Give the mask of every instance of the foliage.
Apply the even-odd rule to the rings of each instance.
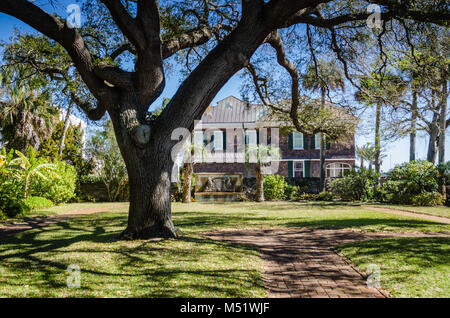
[[[394,203],[401,203],[408,204],[412,203],[412,197],[427,192],[436,192],[438,187],[438,170],[433,164],[427,161],[413,161],[411,162],[405,163],[394,168],[389,175],[389,181],[383,185],[387,193],[387,201]]]
[[[30,147],[37,150],[42,140],[48,137],[51,133],[58,109],[51,104],[49,92],[41,89],[36,82],[23,80],[31,73],[23,66],[14,66],[12,67],[3,67],[0,77],[0,90],[1,94],[0,107],[0,129],[2,133],[2,138],[8,149],[15,149],[24,152]]]
[[[77,126],[73,125],[69,125],[66,133],[62,155],[59,159],[65,161],[65,162],[74,166],[80,179],[85,176],[88,176],[92,171],[94,167],[93,159],[87,159],[83,157],[83,147],[84,149],[83,140],[84,133],[81,124]],[[51,158],[58,158],[59,146],[64,126],[64,121],[59,121],[56,125],[50,138],[43,141],[39,150],[39,155]]]
[[[317,195],[313,193],[303,193],[298,196],[297,195],[297,200],[300,201],[315,201],[317,197]]]
[[[48,199],[42,197],[34,196],[30,196],[25,202],[26,206],[32,211],[32,210],[36,210],[45,208],[49,208],[53,206],[54,205],[52,201]]]
[[[6,149],[2,148],[0,154],[0,219],[8,217],[12,217],[22,214],[28,210],[24,202],[24,182],[17,166],[13,161],[14,151],[12,150],[6,153]]]
[[[332,193],[341,199],[346,201],[361,200],[368,200],[372,198],[374,189],[378,175],[377,173],[369,169],[362,169],[358,170],[351,170],[342,178],[337,179],[332,181],[330,185]]]
[[[443,201],[443,197],[440,193],[436,192],[426,192],[428,193],[423,193],[416,195],[411,198],[411,200],[414,205],[423,206],[435,206],[442,205]]]
[[[289,200],[294,200],[296,199],[299,187],[298,186],[290,185],[288,184],[285,189],[285,198],[287,198]]]
[[[285,190],[287,186],[287,184],[283,176],[277,175],[268,175],[264,177],[264,195],[265,199],[270,201],[273,200],[281,200],[285,199]]]
[[[76,185],[78,179],[76,171],[74,167],[64,162],[59,162],[55,164],[55,173],[60,177],[56,178],[52,178],[42,179],[38,181],[32,186],[31,193],[34,195],[43,197],[48,199],[57,204],[65,203],[69,201],[74,198]]]
[[[30,193],[30,189],[33,185],[33,182],[44,181],[49,181],[58,179],[61,177],[55,172],[56,168],[56,164],[48,163],[44,158],[40,158],[36,156],[34,149],[30,146],[28,150],[29,156],[25,156],[24,154],[17,150],[15,152],[18,156],[18,158],[12,160],[18,167],[24,181],[24,196],[26,200]]]
[[[333,201],[334,197],[333,193],[331,192],[324,191],[319,193],[316,198],[316,201]]]
[[[100,178],[104,183],[107,189],[108,197],[111,202],[115,201],[119,198],[120,194],[127,190],[128,184],[128,177],[126,167],[121,155],[114,133],[111,121],[108,121],[103,130],[95,132],[88,144],[87,151],[89,155],[97,164],[99,168],[98,174]]]

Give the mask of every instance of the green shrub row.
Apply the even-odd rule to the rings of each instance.
[[[438,169],[431,163],[427,161],[413,161],[398,166],[391,170],[388,177],[379,184],[378,183],[379,175],[371,170],[363,169],[350,171],[342,178],[332,181],[330,185],[332,193],[337,197],[343,200],[350,201],[373,201],[396,204],[409,204],[433,206],[442,204],[443,197],[437,191],[438,187],[439,175]]]

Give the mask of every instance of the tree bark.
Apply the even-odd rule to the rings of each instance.
[[[381,159],[380,161],[381,153],[381,136],[380,132],[381,118],[381,102],[376,103],[376,113],[375,134],[375,171],[380,174]]]
[[[320,133],[320,181],[319,188],[320,192],[323,192],[325,188],[325,151],[326,147],[325,142],[325,135],[322,133]],[[326,95],[325,87],[323,87],[321,91],[321,105],[322,111],[324,111],[325,105],[325,93]]]
[[[325,136],[322,132],[320,135],[320,192],[326,191],[325,190],[325,157],[326,145]]]
[[[64,125],[63,129],[59,146],[58,154],[61,159],[65,143],[65,139],[69,125],[70,121],[70,117],[73,106],[73,103],[71,102],[67,110],[65,118]]]
[[[174,144],[170,139],[170,134],[162,124],[154,124],[151,131],[139,136],[135,133],[139,128],[144,127],[145,119],[136,120],[140,113],[135,111],[140,106],[136,104],[135,93],[131,92],[122,92],[119,105],[115,105],[108,110],[113,124],[115,133],[120,150],[127,168],[129,181],[130,197],[129,215],[127,227],[121,235],[121,239],[146,239],[154,237],[167,238],[173,238],[177,236],[172,220],[171,207],[171,183],[170,179],[173,162],[171,155],[171,151]]]
[[[429,137],[430,135],[428,146],[427,157],[427,161],[432,162],[434,165],[436,161],[437,149],[437,141],[439,129],[438,124],[439,119],[439,115],[435,112],[434,111],[432,120],[430,124],[429,131]],[[436,109],[435,102],[435,93],[433,90],[432,95],[432,109]]]
[[[445,142],[446,128],[447,106],[447,80],[446,73],[442,71],[442,83],[441,90],[442,88],[440,99],[440,116],[439,139],[439,151],[438,164],[445,164]],[[439,191],[443,196],[445,201],[446,197],[446,186],[445,175],[443,174],[440,179]]]
[[[264,193],[264,176],[262,173],[262,167],[260,162],[258,162],[256,168],[255,167],[256,181],[256,201],[258,202],[262,202],[265,200]]]
[[[191,182],[193,171],[193,164],[189,162],[183,164],[183,183],[182,198],[182,202],[185,203],[190,203],[191,201]]]
[[[415,161],[416,143],[416,132],[417,112],[417,91],[413,86],[413,93],[411,111],[411,122],[410,143],[410,156],[409,160],[411,161]]]

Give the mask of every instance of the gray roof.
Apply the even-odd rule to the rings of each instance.
[[[210,106],[205,112],[202,116],[202,123],[240,123],[244,122],[249,123],[256,123],[261,117],[264,113],[264,106],[257,104],[250,104],[237,98],[233,96],[230,96],[226,98],[217,102],[217,106]]]

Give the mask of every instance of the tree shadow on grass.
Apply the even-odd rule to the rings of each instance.
[[[26,275],[36,276],[36,280],[27,281],[27,285],[34,285],[43,291],[39,295],[53,295],[48,291],[66,289],[67,266],[78,258],[84,280],[91,283],[82,286],[83,291],[72,290],[69,292],[79,296],[94,295],[96,291],[95,282],[100,286],[110,284],[117,286],[135,284],[134,291],[140,296],[179,297],[179,296],[200,295],[210,292],[215,295],[234,297],[245,295],[239,287],[244,281],[250,291],[254,287],[262,287],[258,272],[250,268],[234,266],[235,257],[239,259],[257,255],[255,249],[251,247],[221,242],[199,237],[185,236],[177,240],[124,242],[116,239],[126,223],[126,217],[122,216],[104,214],[100,217],[88,216],[21,233],[15,236],[3,239],[0,243],[0,266],[6,269],[4,278],[10,287],[23,285],[21,276]],[[98,257],[105,257],[111,263],[103,266],[92,260]],[[198,269],[197,262],[211,258],[212,265],[205,263]],[[221,261],[229,265],[220,267]],[[180,289],[173,287],[180,284]]]

